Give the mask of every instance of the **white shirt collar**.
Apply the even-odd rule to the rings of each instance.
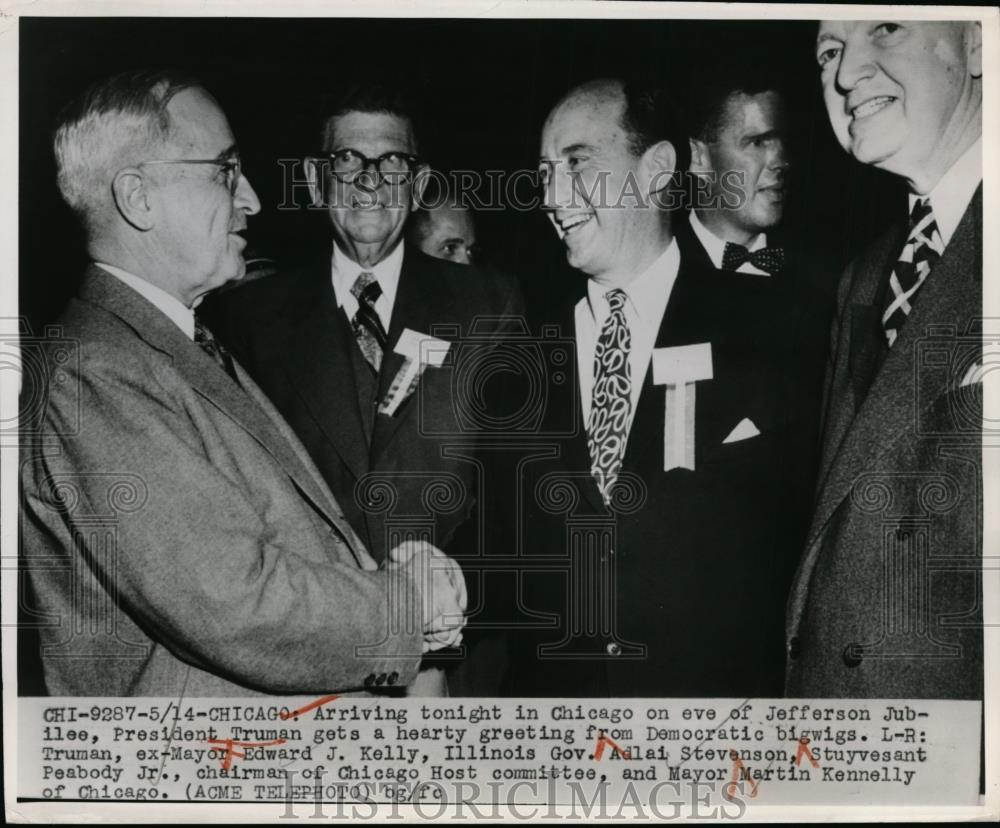
[[[195,331],[194,312],[178,299],[157,286],[142,278],[114,266],[96,261],[97,265],[135,291],[152,304],[178,326],[189,339],[193,340]]]
[[[643,323],[658,326],[680,266],[680,254],[677,242],[674,238],[664,252],[642,273],[623,288],[627,296],[627,304],[631,306],[636,318]],[[588,279],[587,286],[589,307],[595,319],[602,322],[609,312],[609,307],[606,295],[612,288],[598,283],[592,279]]]
[[[404,244],[401,240],[391,253],[375,265],[370,267],[363,267],[353,260],[334,242],[331,263],[332,282],[338,306],[343,307],[348,318],[353,318],[358,308],[358,301],[351,293],[351,288],[361,272],[371,272],[383,290],[375,304],[375,308],[385,329],[388,331],[392,310],[398,286],[404,255]]]
[[[982,141],[981,136],[952,166],[929,193],[929,197],[935,220],[945,246],[949,243],[961,219],[968,207],[982,178]],[[909,205],[911,212],[914,204],[920,196],[910,193],[909,198]]]
[[[716,269],[722,269],[726,241],[718,237],[705,226],[698,217],[696,213],[692,210],[689,215],[692,229],[708,255]],[[766,233],[759,233],[746,247],[751,253],[766,246],[767,242]]]

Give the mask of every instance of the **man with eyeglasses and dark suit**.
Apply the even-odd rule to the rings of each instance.
[[[475,319],[521,314],[521,296],[514,280],[430,257],[404,241],[404,227],[427,181],[428,167],[420,156],[410,106],[398,89],[370,84],[350,89],[324,113],[320,152],[304,162],[314,206],[327,209],[333,238],[316,259],[297,272],[266,278],[226,295],[218,311],[220,334],[289,421],[342,505],[352,526],[380,562],[402,537],[421,536],[469,561],[483,554],[477,511],[481,472],[469,426],[459,420],[460,396],[475,391],[463,379],[460,339],[469,335]],[[451,676],[452,693],[486,695],[497,692],[482,674],[470,686],[468,673],[478,673],[467,664]],[[425,686],[441,689],[441,670],[424,671]],[[472,597],[477,594],[477,578],[465,567]],[[466,635],[466,647],[474,646],[475,633]],[[501,669],[496,657],[483,660]]]

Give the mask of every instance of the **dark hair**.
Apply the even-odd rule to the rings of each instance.
[[[324,97],[319,103],[317,120],[320,140],[325,140],[331,119],[353,112],[392,114],[408,120],[417,136],[420,118],[419,92],[414,85],[404,81],[385,80],[355,84],[333,94]]]
[[[714,140],[723,126],[727,100],[735,94],[755,95],[770,91],[782,92],[782,86],[779,78],[767,63],[752,56],[718,62],[702,67],[696,72],[684,102],[689,136],[701,140]]]
[[[690,150],[681,114],[675,104],[661,87],[643,79],[628,78],[619,80],[623,86],[625,103],[621,124],[629,139],[629,150],[636,156],[642,155],[650,146],[665,140],[673,145],[676,155],[676,168],[678,172],[686,171],[690,164]]]

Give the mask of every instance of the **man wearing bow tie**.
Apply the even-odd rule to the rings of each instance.
[[[898,177],[908,190],[908,209],[901,209],[896,224],[846,269],[839,291],[828,375],[819,489],[810,533],[791,593],[787,618],[787,693],[793,696],[982,699],[983,640],[980,559],[982,551],[982,387],[980,382],[982,295],[982,32],[979,22],[868,21],[823,21],[815,46],[828,113],[836,138],[854,158]]]
[[[706,257],[714,268],[764,276],[779,272],[784,264],[784,251],[778,246],[769,246],[767,233],[782,221],[785,204],[786,175],[789,165],[786,147],[784,100],[769,79],[753,72],[728,67],[724,70],[709,70],[711,80],[702,80],[692,98],[690,117],[691,172],[699,184],[686,232],[678,232],[685,253]]]
[[[552,436],[552,451],[524,462],[523,504],[524,550],[519,599],[529,627],[512,651],[511,692],[527,696],[741,697],[770,695],[780,688],[783,658],[780,643],[768,639],[780,631],[787,582],[800,542],[785,510],[795,456],[778,366],[757,315],[746,312],[743,294],[724,289],[729,275],[686,259],[675,238],[672,212],[665,207],[676,172],[687,168],[688,141],[669,97],[650,84],[606,77],[574,88],[551,110],[542,132],[540,160],[545,209],[571,265],[580,271],[580,292],[547,320],[576,346],[571,376],[547,387],[544,433]]]
[[[514,279],[430,257],[404,241],[404,227],[428,179],[415,132],[413,107],[403,91],[390,85],[366,83],[347,88],[325,111],[317,149],[304,162],[314,207],[325,210],[332,230],[310,260],[296,270],[263,279],[224,295],[216,312],[221,335],[294,428],[344,509],[345,515],[378,562],[403,538],[419,536],[464,559],[474,606],[483,569],[482,531],[478,521],[481,474],[474,427],[462,422],[463,394],[480,392],[463,382],[462,344],[478,318],[511,318],[520,313],[521,295]],[[493,694],[496,688],[464,680],[471,667],[453,679],[451,692]],[[409,362],[429,355],[443,357],[426,365],[414,384],[405,373]]]

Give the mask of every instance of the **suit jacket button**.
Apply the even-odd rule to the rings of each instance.
[[[842,658],[845,665],[849,668],[853,668],[858,666],[862,663],[863,657],[861,653],[861,646],[852,642],[845,647],[842,654]]]
[[[606,651],[609,655],[617,657],[621,652],[621,646],[616,642],[609,642],[606,647]]]
[[[391,686],[391,685],[395,685],[398,680],[399,676],[398,671],[394,671],[388,675],[387,680],[387,684]]]
[[[794,636],[789,640],[787,649],[789,658],[793,659],[797,659],[801,651],[799,636]]]

